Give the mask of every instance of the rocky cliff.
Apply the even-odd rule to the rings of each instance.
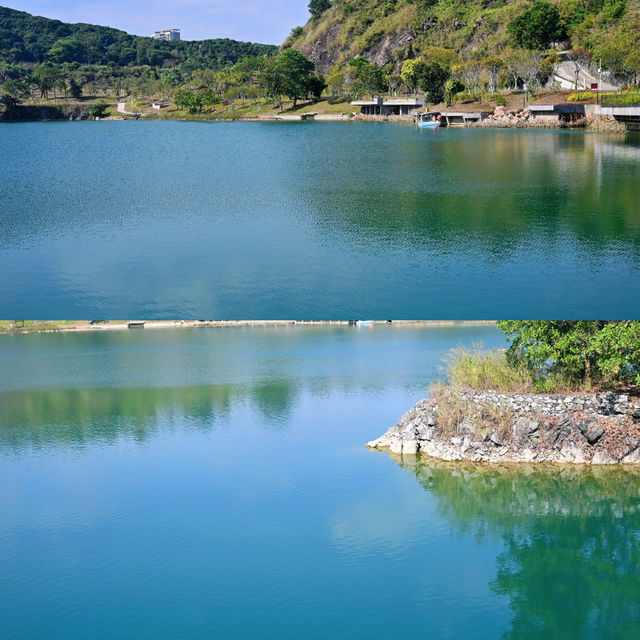
[[[623,394],[598,394],[548,395],[531,394],[513,395],[482,392],[448,390],[428,399],[422,400],[383,435],[367,444],[369,448],[388,448],[391,452],[406,455],[421,453],[443,460],[462,460],[496,462],[558,462],[584,464],[640,463],[640,401]]]

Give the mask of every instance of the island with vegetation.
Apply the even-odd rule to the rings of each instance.
[[[531,105],[640,105],[637,81],[640,73],[640,5],[637,0],[622,0],[581,3],[565,0],[543,0],[490,3],[408,0],[381,3],[374,0],[310,0],[308,24],[295,28],[281,47],[222,39],[195,41],[164,41],[131,35],[115,29],[85,24],[70,24],[0,7],[0,120],[136,118],[177,119],[267,119],[318,114],[338,118],[354,116],[352,101],[367,98],[420,96],[433,109],[494,114],[483,121],[490,126],[535,126],[526,109]],[[571,120],[574,127],[589,124],[583,117]],[[590,80],[599,80],[598,92],[592,92]],[[616,90],[602,95],[602,87]]]
[[[403,456],[421,454],[448,461],[465,460],[480,462],[557,462],[586,464],[640,463],[640,321],[502,321],[497,324],[506,334],[511,344],[506,351],[489,352],[456,349],[449,363],[447,381],[432,386],[430,397],[419,402],[382,436],[368,443],[369,448],[384,449]]]

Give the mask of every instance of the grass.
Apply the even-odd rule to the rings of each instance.
[[[460,347],[451,351],[447,359],[446,371],[449,389],[460,390],[492,391],[502,393],[556,393],[593,391],[585,383],[568,378],[560,373],[552,371],[536,377],[524,362],[514,364],[508,361],[504,351],[484,351],[477,347],[470,349]]]
[[[484,352],[477,348],[470,350],[462,347],[452,350],[448,358],[448,375],[450,386],[460,389],[471,389],[512,393],[533,392],[534,384],[531,373],[524,365],[517,366],[511,366],[506,359],[504,352],[492,351]]]
[[[76,321],[62,321],[22,320],[4,320],[0,322],[0,333],[30,333],[44,331],[57,331],[66,326],[80,324]]]

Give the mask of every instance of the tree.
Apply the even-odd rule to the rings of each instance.
[[[544,0],[534,0],[530,9],[520,16],[514,19],[508,26],[508,32],[518,46],[528,49],[547,49],[551,43],[565,38],[566,34],[557,8]]]
[[[481,76],[483,68],[481,62],[471,60],[461,65],[457,65],[454,69],[456,74],[462,81],[469,92],[473,89],[474,95],[477,95],[477,89]]]
[[[574,74],[574,88],[578,90],[579,77],[581,70],[590,68],[591,60],[591,56],[590,52],[583,49],[575,49],[568,54],[566,58],[568,62],[569,62]]]
[[[327,78],[327,84],[332,96],[336,97],[342,93],[345,82],[344,74],[341,72],[336,72]]]
[[[518,75],[530,89],[537,81],[543,58],[543,54],[538,51],[530,51],[528,52],[523,52],[516,66],[516,70]]]
[[[6,108],[11,109],[18,105],[26,93],[26,88],[23,82],[15,79],[8,79],[1,85],[0,100],[0,104],[4,104]]]
[[[321,97],[323,92],[327,86],[327,83],[322,75],[318,74],[312,74],[308,76],[306,84],[307,86],[307,90],[306,97],[312,96],[314,100],[318,101]]]
[[[201,110],[204,103],[203,96],[184,89],[178,89],[174,96],[174,102],[177,106],[188,109],[190,113],[195,113],[200,110]]]
[[[525,362],[536,376],[549,372],[555,372],[570,380],[590,385],[594,381],[609,383],[632,382],[640,385],[640,321],[502,321],[497,324],[505,333],[511,344],[506,354],[510,362]]]
[[[430,63],[426,61],[424,65],[421,69],[421,73],[419,79],[419,83],[420,89],[426,92],[430,101],[434,103],[441,102],[444,97],[445,91],[445,82],[449,79],[450,75],[449,71],[436,62]]]
[[[306,95],[310,78],[313,74],[314,68],[314,63],[306,58],[300,51],[290,48],[282,52],[276,59],[276,69],[280,76],[281,88],[281,93],[288,96],[293,102],[295,107],[298,99]]]
[[[56,69],[50,63],[45,63],[34,70],[32,74],[32,80],[35,85],[39,89],[41,98],[48,98],[48,92],[54,88],[57,75]]]
[[[384,74],[381,68],[376,63],[370,63],[366,62],[357,68],[357,77],[361,82],[366,92],[373,95],[386,90],[387,86],[385,80]]]
[[[389,74],[386,78],[387,85],[390,93],[396,95],[399,88],[402,84],[403,80],[401,75],[397,74]]]
[[[331,0],[310,0],[308,7],[310,13],[312,17],[312,19],[316,20],[327,10],[331,7]]]
[[[277,59],[273,57],[264,57],[259,75],[259,86],[264,92],[267,98],[271,99],[275,105],[279,106],[282,112],[282,96],[284,92],[284,77],[282,72],[277,63]]]
[[[74,99],[79,99],[82,95],[82,89],[81,85],[72,79],[69,84],[69,91],[71,95]]]
[[[95,119],[99,119],[105,117],[107,113],[108,109],[108,105],[99,103],[95,103],[89,107],[89,116]]]
[[[454,96],[459,92],[464,90],[464,85],[456,78],[452,77],[447,80],[445,84],[445,100],[446,106],[451,106]]]
[[[500,72],[504,66],[502,59],[496,56],[492,56],[483,60],[483,66],[487,73],[489,81],[489,87],[492,95],[494,95],[497,88],[497,83]]]
[[[418,89],[423,68],[426,63],[422,60],[418,59],[408,59],[403,62],[401,73],[401,76],[403,81],[411,93],[415,93]]]

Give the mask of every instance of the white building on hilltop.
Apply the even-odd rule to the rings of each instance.
[[[166,29],[164,30],[155,31],[151,37],[155,39],[165,40],[170,41],[176,40],[180,40],[180,29]]]

